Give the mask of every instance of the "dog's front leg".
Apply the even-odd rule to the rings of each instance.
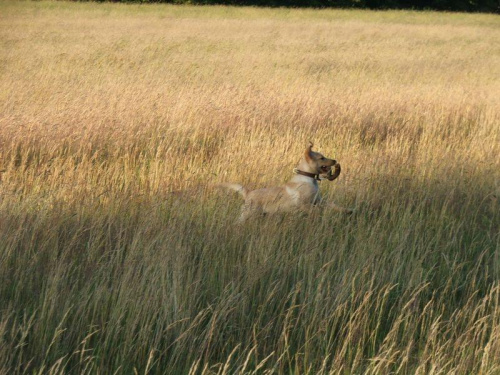
[[[338,205],[332,202],[326,202],[322,197],[318,196],[314,204],[314,206],[320,206],[323,208],[330,208],[338,212],[349,214],[353,213],[353,209],[346,208]]]
[[[352,214],[353,213],[353,209],[343,207],[335,204],[335,203],[330,202],[324,206],[331,208],[336,211],[339,212],[348,214]]]

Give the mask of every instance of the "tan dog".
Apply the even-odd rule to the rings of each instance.
[[[322,202],[317,181],[323,179],[327,179],[332,181],[338,177],[341,170],[340,166],[335,160],[326,158],[322,154],[312,151],[313,144],[311,143],[298,165],[294,170],[295,174],[289,182],[283,186],[277,187],[264,188],[251,191],[239,184],[223,184],[219,186],[234,190],[240,193],[243,197],[245,201],[238,221],[243,222],[252,216],[259,214],[270,214],[278,212],[302,211],[307,210],[312,206]],[[339,211],[346,213],[352,213],[352,210],[341,207],[334,204],[329,204],[329,206]]]

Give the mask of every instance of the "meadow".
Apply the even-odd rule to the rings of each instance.
[[[2,1],[0,5],[0,364],[0,374],[498,374],[500,370],[500,17],[496,15],[398,11],[324,10]],[[235,225],[241,198],[214,188],[218,182],[239,182],[251,187],[273,186],[287,181],[309,141],[343,165],[338,180],[319,184],[326,199],[356,210],[349,217],[329,209],[255,219],[242,226]]]

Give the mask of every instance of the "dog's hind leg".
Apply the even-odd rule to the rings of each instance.
[[[246,221],[251,217],[256,215],[259,211],[252,206],[252,205],[245,203],[242,207],[240,216],[237,220],[237,224],[242,224]]]

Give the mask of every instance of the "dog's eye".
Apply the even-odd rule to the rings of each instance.
[[[321,157],[321,160],[325,160],[325,157]]]

